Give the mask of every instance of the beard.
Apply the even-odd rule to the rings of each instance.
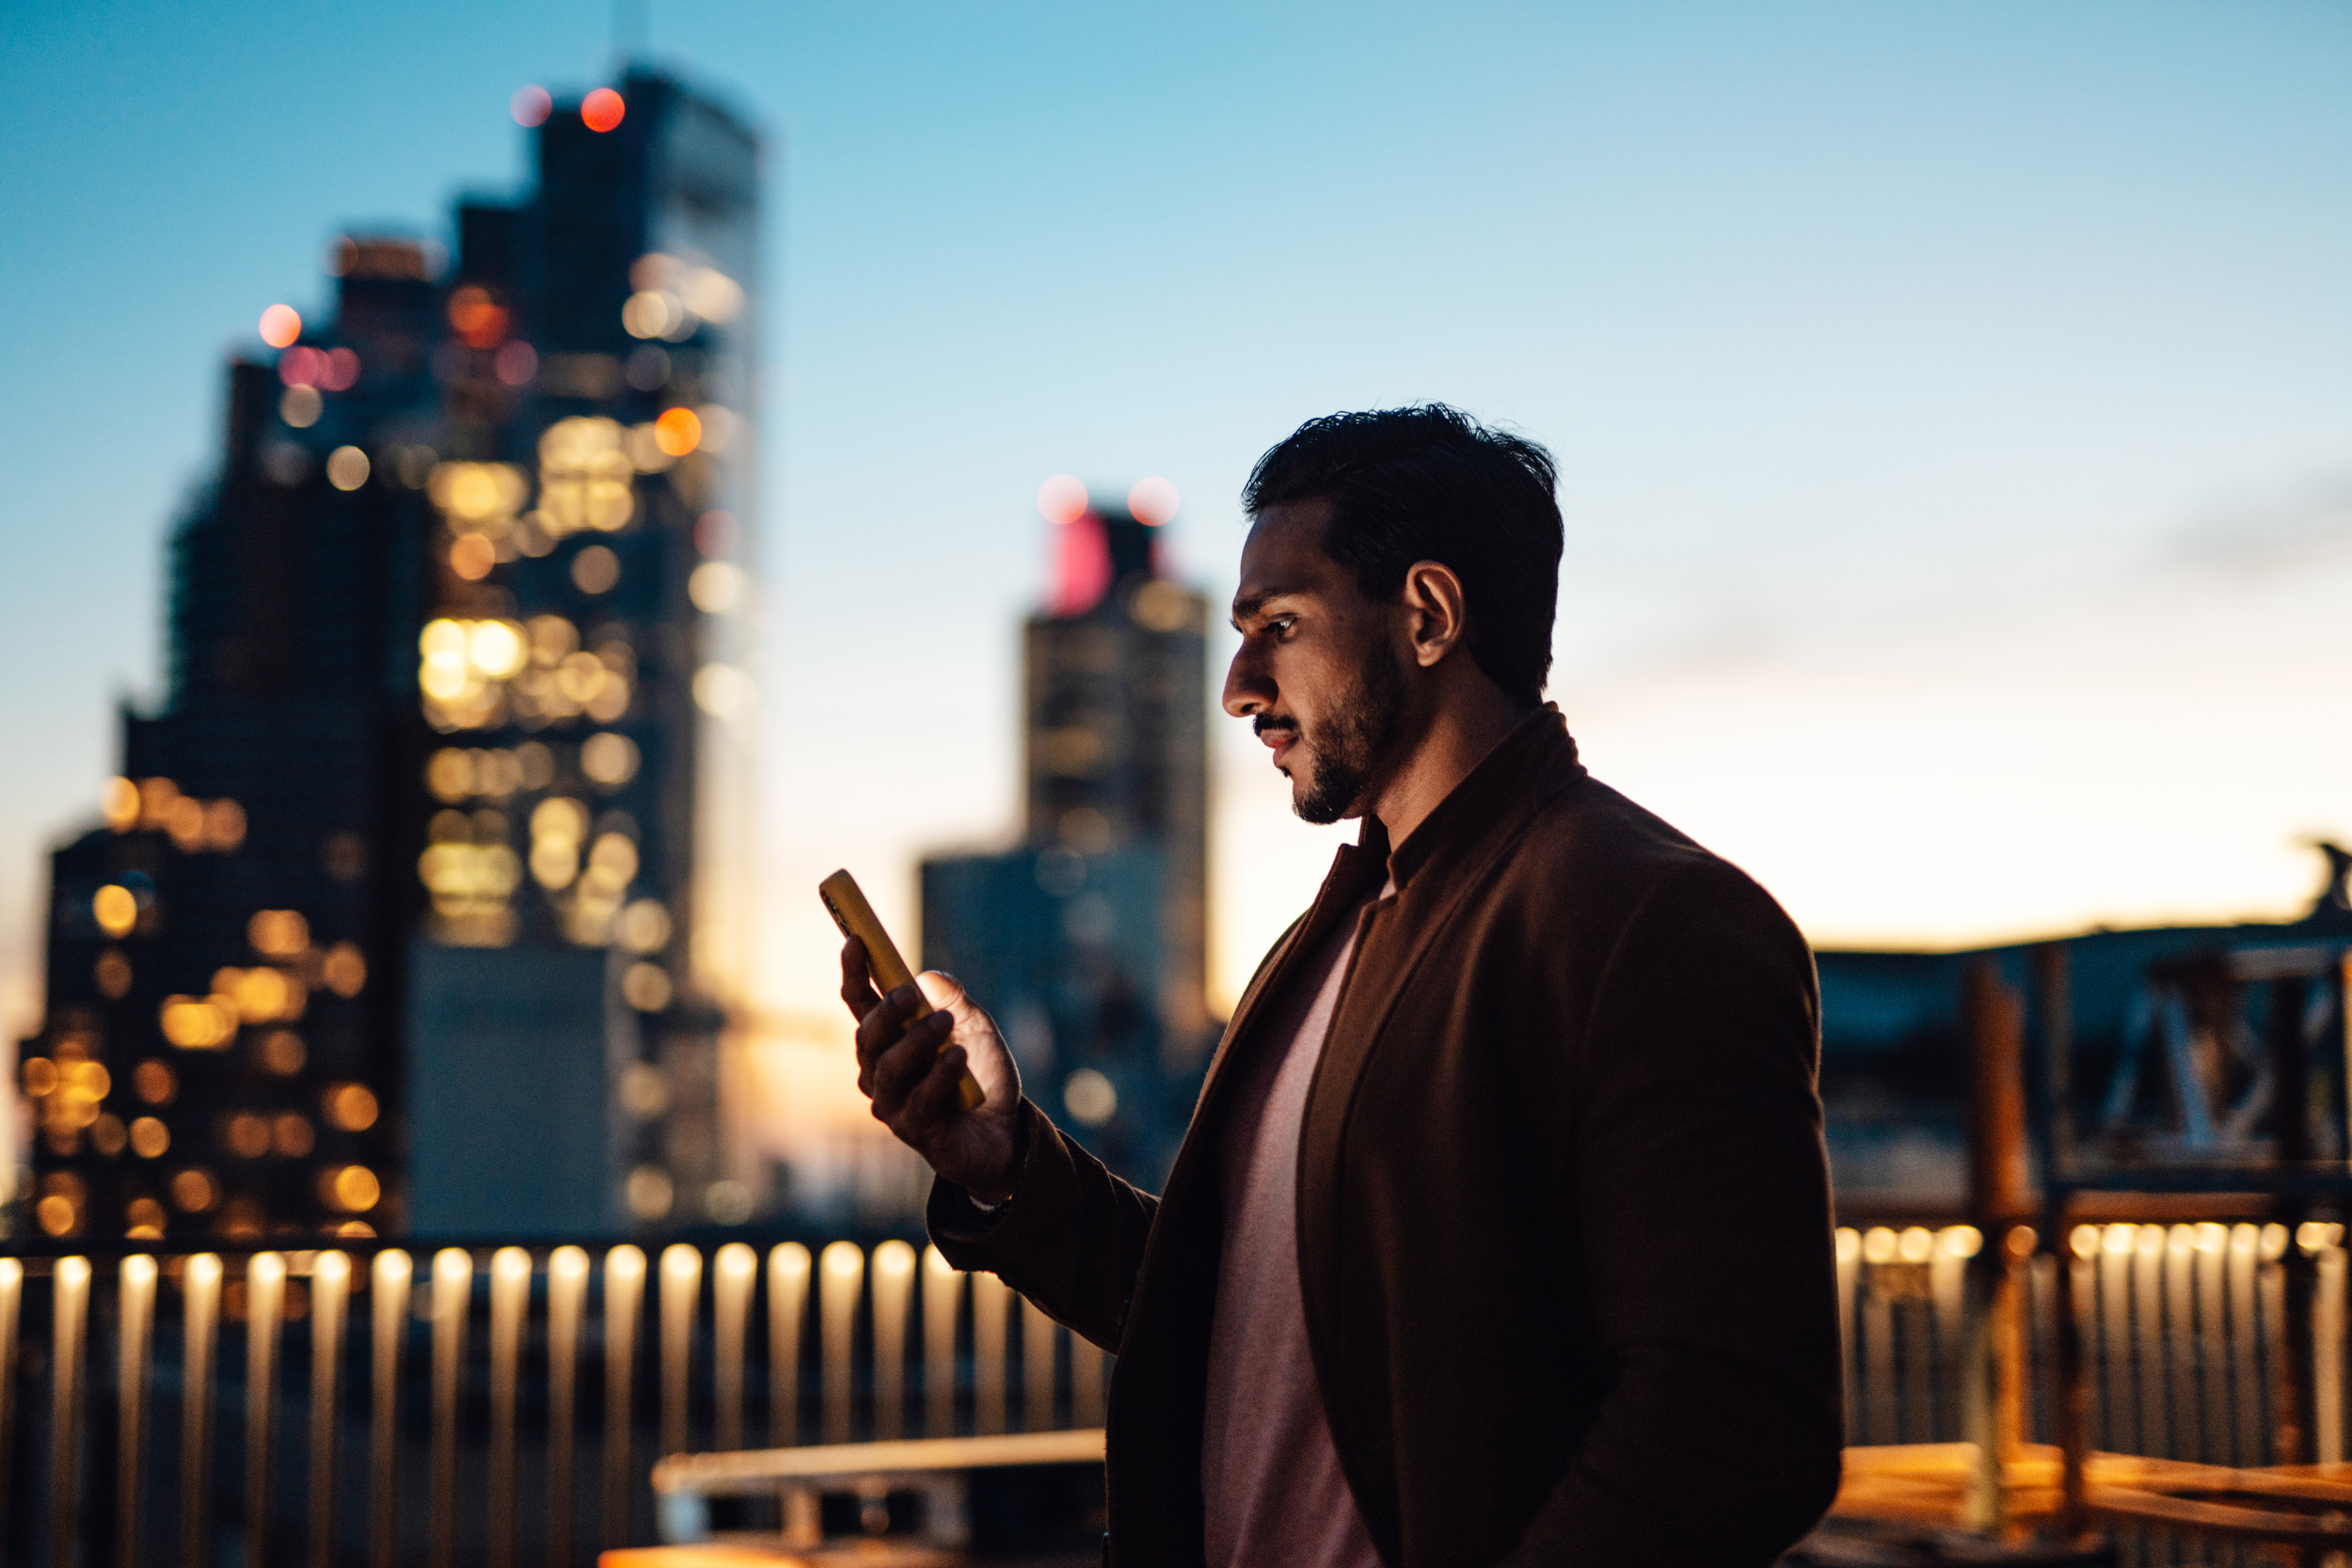
[[[1301,736],[1308,765],[1303,789],[1295,790],[1294,811],[1302,820],[1318,825],[1333,824],[1359,808],[1374,777],[1402,729],[1406,701],[1404,683],[1389,648],[1376,647],[1351,686],[1341,694],[1328,715],[1305,727]]]

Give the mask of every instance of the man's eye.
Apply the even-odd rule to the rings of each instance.
[[[1268,622],[1269,629],[1279,638],[1286,638],[1295,626],[1295,619],[1292,617],[1278,617]]]

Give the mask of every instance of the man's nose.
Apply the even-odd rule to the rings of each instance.
[[[1234,718],[1250,717],[1270,707],[1274,694],[1274,686],[1252,657],[1248,643],[1245,643],[1232,657],[1224,685],[1221,701],[1224,711]]]

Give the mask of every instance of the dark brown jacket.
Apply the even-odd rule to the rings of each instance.
[[[1391,856],[1374,818],[1360,846],[1343,848],[1314,905],[1261,965],[1218,1048],[1188,1137],[1158,1200],[1118,1179],[1028,1107],[1028,1151],[1013,1199],[990,1221],[944,1182],[931,1199],[932,1233],[957,1266],[992,1271],[1080,1334],[1119,1353],[1107,1415],[1110,1557],[1121,1568],[1201,1563],[1203,1393],[1222,1224],[1206,1129],[1295,958],[1392,874],[1397,892],[1363,911],[1349,973],[1311,1091],[1301,1138],[1297,1224],[1308,1334],[1337,1452],[1384,1562],[1397,1568],[1444,1564],[1767,1565],[1826,1509],[1839,1475],[1841,1386],[1830,1212],[1817,1096],[1818,1000],[1809,949],[1772,898],[1743,874],[1587,775],[1554,708],[1519,724]]]

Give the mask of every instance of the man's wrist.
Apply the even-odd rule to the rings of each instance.
[[[968,1198],[983,1212],[994,1212],[1009,1204],[1017,1192],[1028,1152],[1028,1117],[1017,1108],[1013,1131],[1014,1145],[1010,1159],[998,1180],[983,1184],[967,1184],[964,1189]]]

